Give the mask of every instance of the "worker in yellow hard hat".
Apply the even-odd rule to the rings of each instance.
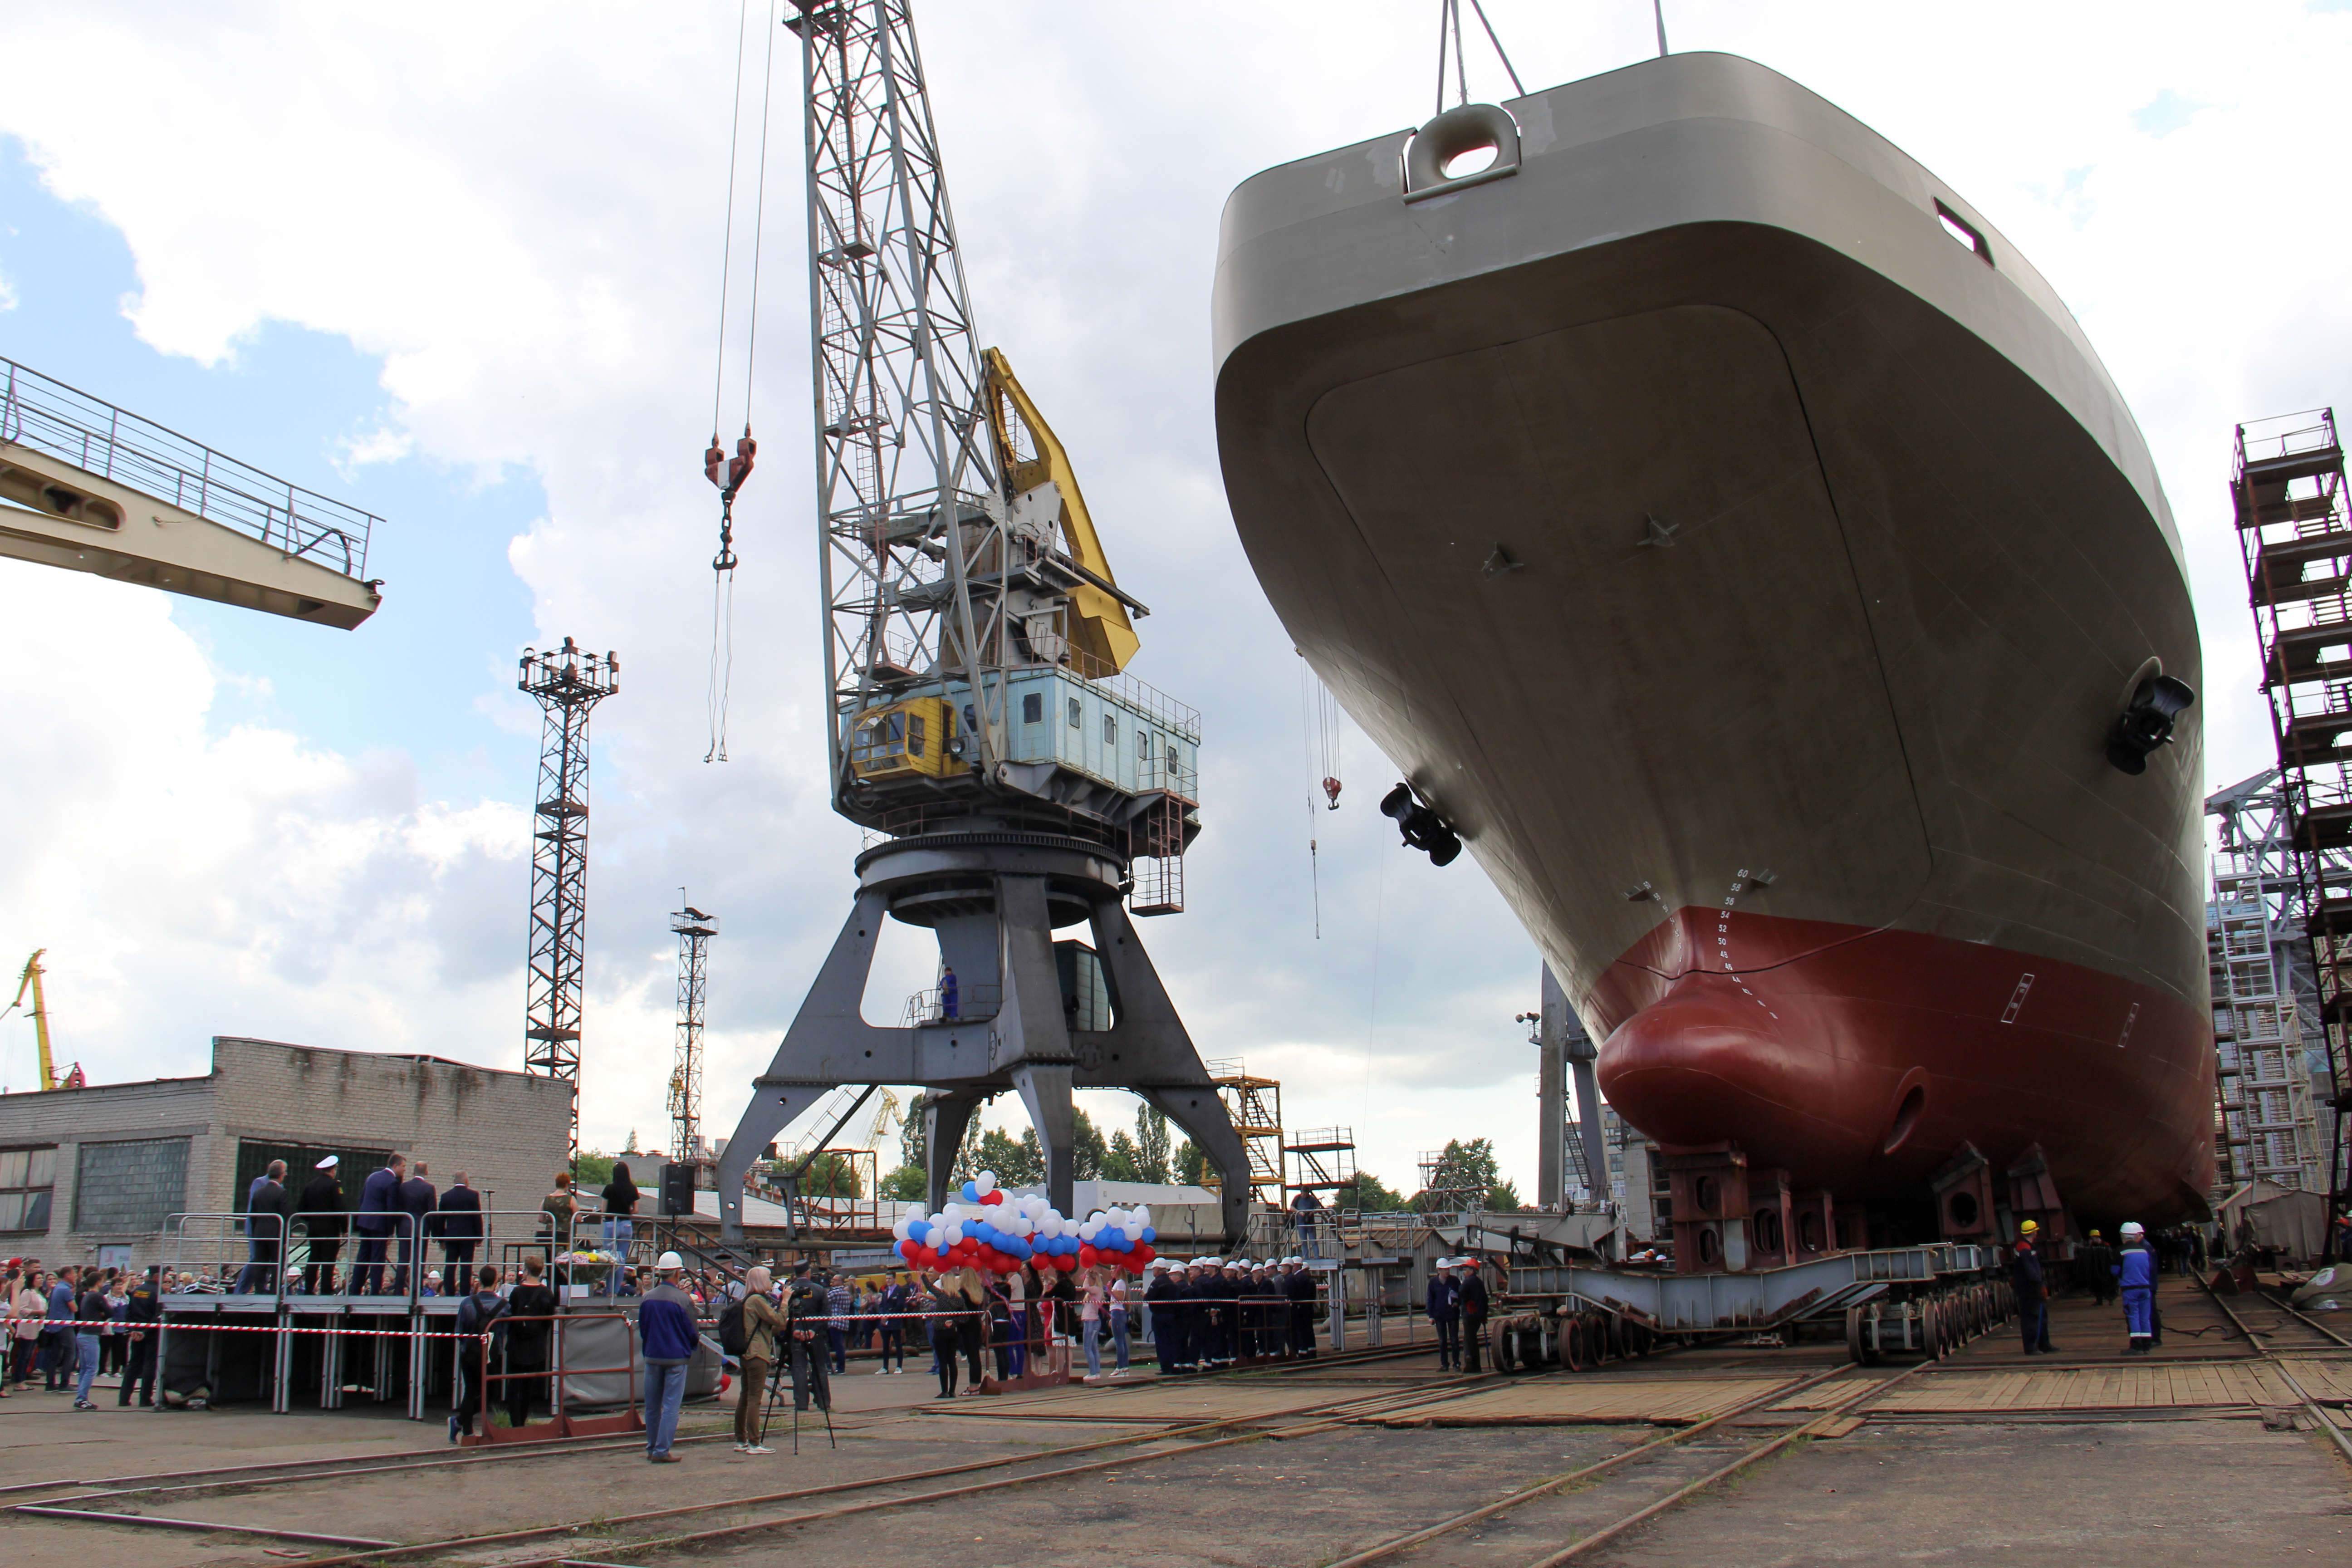
[[[2054,1348],[2049,1341],[2047,1320],[2047,1285],[2042,1258],[2034,1243],[2041,1227],[2030,1218],[2019,1225],[2020,1237],[2011,1251],[2010,1268],[2025,1354],[2052,1352]]]

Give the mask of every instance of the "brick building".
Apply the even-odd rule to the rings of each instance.
[[[347,1207],[355,1207],[363,1176],[394,1151],[425,1160],[439,1188],[462,1169],[488,1209],[532,1209],[567,1160],[572,1085],[425,1056],[372,1054],[216,1036],[211,1073],[202,1077],[0,1095],[0,1256],[32,1255],[48,1265],[98,1263],[142,1266],[159,1260],[166,1215],[233,1212],[249,1183],[273,1158],[288,1161],[296,1187],[330,1152],[340,1155]]]

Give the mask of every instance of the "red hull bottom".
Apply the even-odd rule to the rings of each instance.
[[[1738,1142],[1756,1167],[1784,1167],[1798,1188],[1826,1188],[1843,1201],[1882,1205],[1925,1198],[1927,1178],[1968,1142],[2000,1167],[2040,1143],[2062,1196],[2085,1222],[2168,1222],[2202,1212],[2213,1169],[2210,1019],[2178,997],[2091,969],[1927,934],[1685,908],[1609,967],[1593,988],[1608,1033],[1597,1067],[1603,1095],[1632,1125],[1664,1145]]]

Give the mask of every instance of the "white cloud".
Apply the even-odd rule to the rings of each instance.
[[[508,552],[535,605],[514,643],[574,635],[624,654],[624,693],[600,710],[586,1116],[592,1139],[659,1135],[673,952],[661,920],[681,881],[728,921],[713,958],[709,1120],[724,1131],[845,907],[856,835],[825,810],[817,719],[796,123],[782,114],[771,174],[758,473],[740,512],[733,755],[727,768],[701,765],[715,502],[701,477],[726,153],[733,9],[555,5],[353,10],[288,3],[173,12],[79,1],[12,8],[11,45],[27,58],[106,60],[110,112],[94,116],[71,73],[18,73],[0,107],[58,193],[121,227],[140,269],[128,312],[151,344],[212,363],[268,321],[341,335],[384,362],[385,419],[329,440],[350,468],[398,456],[541,477],[548,510]],[[1120,573],[1154,607],[1139,673],[1207,711],[1208,830],[1192,866],[1193,912],[1145,931],[1206,1055],[1279,1063],[1295,1121],[1361,1124],[1368,1166],[1402,1185],[1415,1149],[1491,1130],[1524,1184],[1532,1174],[1530,1056],[1509,1017],[1534,999],[1533,954],[1471,862],[1433,872],[1370,813],[1386,765],[1352,738],[1347,810],[1319,819],[1325,940],[1312,941],[1295,666],[1224,518],[1210,424],[1205,304],[1219,205],[1256,169],[1420,120],[1430,95],[1426,4],[1273,7],[923,6],[925,50],[983,333],[1005,346],[1076,458]],[[2334,273],[2346,216],[2289,201],[2324,164],[2352,22],[2290,4],[1780,7],[1692,0],[1669,15],[1676,47],[1732,48],[1791,73],[1936,168],[2031,256],[2081,316],[2146,426],[2181,520],[2205,613],[2210,748],[2216,778],[2254,772],[2267,745],[2233,544],[2218,502],[2234,420],[2340,398],[2352,314]],[[55,942],[60,1022],[131,1071],[182,1069],[215,1028],[513,1060],[519,1045],[527,802],[452,805],[420,798],[401,757],[324,755],[291,729],[206,734],[212,676],[151,595],[12,567],[0,574],[6,698],[47,760],[5,783],[11,822],[39,824],[37,852],[7,856],[0,941]],[[1499,3],[1488,8],[1530,86],[1631,63],[1650,50],[1648,9]],[[437,698],[529,735],[538,719],[495,669]],[[2295,247],[2249,245],[2244,213],[2297,211]],[[2134,115],[2171,101],[2209,107],[2154,135]],[[1500,73],[1474,54],[1473,92],[1496,96]]]

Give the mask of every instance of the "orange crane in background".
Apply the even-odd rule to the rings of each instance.
[[[42,980],[45,972],[39,962],[46,949],[34,951],[22,973],[18,993],[7,1008],[0,1008],[0,1016],[22,1005],[28,988],[34,1000],[30,1016],[35,1023],[38,1057],[38,1089],[42,1091],[85,1087],[86,1079],[79,1063],[75,1063],[62,1078],[55,1074]]]

